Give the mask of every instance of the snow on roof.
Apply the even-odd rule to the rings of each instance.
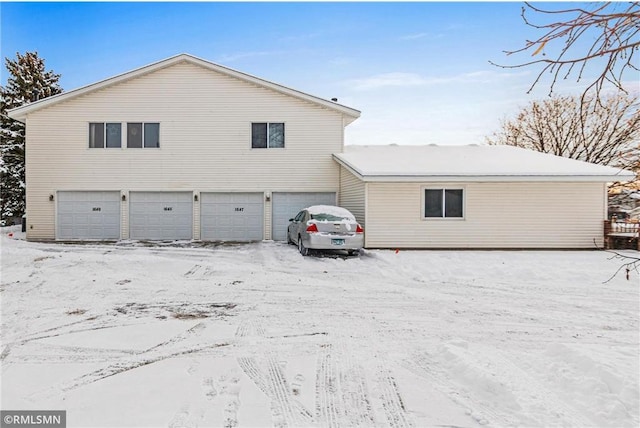
[[[346,119],[345,125],[351,123],[360,116],[360,111],[332,101],[327,100],[275,83],[217,64],[202,59],[189,54],[183,53],[139,68],[92,84],[15,108],[8,111],[9,117],[24,122],[28,113],[101,89],[135,78],[181,62],[185,62],[200,66],[213,71],[266,88],[343,113]]]
[[[315,205],[307,208],[307,210],[311,215],[326,214],[332,215],[338,217],[346,218],[351,219],[355,221],[354,215],[346,209],[341,207],[325,205]]]
[[[364,181],[414,181],[418,179],[445,181],[624,181],[632,180],[635,176],[632,172],[616,168],[599,165],[510,146],[467,145],[463,146],[439,146],[435,145],[407,146],[391,145],[387,146],[346,146],[343,153],[334,154],[334,159]]]

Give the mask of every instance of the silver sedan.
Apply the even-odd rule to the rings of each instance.
[[[303,256],[308,255],[309,249],[322,250],[346,250],[350,255],[358,252],[364,246],[364,230],[349,211],[340,207],[324,205],[316,205],[304,209],[289,221],[287,236],[288,243],[297,245],[300,252]]]

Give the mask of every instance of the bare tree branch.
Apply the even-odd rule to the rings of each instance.
[[[492,145],[502,144],[515,146],[589,162],[640,171],[640,111],[638,107],[638,98],[621,94],[607,96],[597,100],[593,98],[584,99],[573,96],[556,96],[540,101],[534,101],[520,111],[515,118],[501,121],[501,129],[485,140]]]
[[[623,262],[618,268],[607,280],[603,281],[603,285],[612,281],[621,271],[625,270],[625,276],[626,280],[630,280],[630,273],[633,272],[640,273],[640,257],[633,256],[628,254],[624,254],[614,250],[609,250],[601,247],[597,245],[595,238],[594,243],[596,249],[612,254],[609,260],[619,260]]]
[[[558,80],[565,80],[575,73],[577,83],[584,80],[587,65],[601,59],[605,61],[602,67],[584,91],[583,97],[593,91],[598,100],[605,85],[609,83],[620,91],[627,93],[623,85],[623,76],[628,70],[639,71],[640,67],[635,61],[637,57],[636,53],[640,48],[640,2],[609,2],[594,4],[593,10],[578,8],[558,10],[545,10],[525,2],[521,15],[526,25],[546,32],[534,41],[527,40],[522,48],[504,52],[509,56],[526,52],[532,52],[532,56],[543,55],[543,58],[512,65],[499,64],[489,60],[492,65],[507,69],[519,68],[540,65],[544,65],[527,92],[531,92],[547,73],[551,75],[549,95],[553,93]],[[554,17],[553,22],[537,24],[528,18],[527,13],[534,13],[539,18]],[[547,58],[546,50],[558,52],[553,58]],[[580,47],[587,40],[587,49]]]

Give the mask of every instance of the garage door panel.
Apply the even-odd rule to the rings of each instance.
[[[59,227],[69,227],[73,225],[74,223],[74,219],[71,215],[67,215],[67,214],[71,214],[71,212],[66,213],[62,213],[59,209],[58,212],[58,218],[57,223]]]
[[[106,221],[105,221],[101,218],[92,217],[88,217],[87,220],[88,225],[94,227],[101,227],[106,226],[108,225]]]
[[[56,239],[120,239],[120,191],[58,191],[57,196],[57,211],[56,218],[57,230]]]
[[[129,207],[130,217],[130,238],[135,239],[166,240],[192,239],[193,215],[192,192],[131,192],[129,197],[130,203]]]
[[[289,219],[294,217],[301,210],[309,206],[316,205],[336,205],[336,193],[332,192],[274,192],[272,196],[272,207],[273,211],[272,220],[272,239],[282,241],[286,240],[287,228],[289,223]]]
[[[77,208],[74,203],[65,203],[65,201],[59,200],[58,201],[58,211],[57,209],[58,214],[71,214],[77,211]]]
[[[205,225],[209,225],[210,224],[211,226],[220,228],[225,227],[230,227],[232,222],[231,218],[225,217],[221,217],[211,216],[206,219]]]
[[[101,210],[103,214],[114,215],[119,215],[120,213],[120,204],[118,203],[114,203],[110,204],[102,205]]]
[[[256,216],[263,217],[264,209],[264,208],[262,204],[258,205],[255,205],[251,204],[253,205],[248,205],[246,206],[244,211],[247,216]]]
[[[201,193],[201,240],[254,241],[263,239],[264,208],[263,193]]]

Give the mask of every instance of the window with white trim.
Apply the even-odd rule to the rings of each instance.
[[[460,188],[428,188],[424,190],[424,218],[464,218],[464,190]]]
[[[138,122],[134,123],[127,123],[127,148],[159,148],[159,123],[149,123]]]
[[[89,148],[121,148],[121,123],[112,123],[98,122],[96,123],[89,123]]]
[[[285,140],[284,123],[263,123],[252,123],[252,133],[251,148],[285,148]]]

